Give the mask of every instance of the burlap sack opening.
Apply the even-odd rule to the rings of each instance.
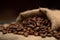
[[[19,14],[16,20],[16,22],[23,22],[21,21],[27,18],[35,16],[39,16],[42,17],[47,18],[45,14],[43,14],[47,12],[46,11],[42,12],[39,7],[38,9],[34,9],[22,12]]]

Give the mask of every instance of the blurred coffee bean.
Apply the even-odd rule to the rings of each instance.
[[[38,26],[40,26],[40,23],[38,22],[35,24]]]
[[[19,32],[16,34],[21,35],[25,34],[23,33],[25,32]]]
[[[19,32],[15,31],[12,33],[16,34]]]
[[[2,32],[3,34],[7,34],[7,30],[3,30]]]
[[[28,31],[26,30],[28,29],[23,29],[24,32]]]
[[[27,30],[31,30],[31,28],[29,27],[27,27]]]
[[[27,37],[28,37],[28,33],[26,32],[24,32],[24,36]]]
[[[46,37],[46,34],[40,34],[41,37],[44,38]]]
[[[37,27],[34,29],[35,31],[39,30],[39,27]]]
[[[38,32],[34,32],[34,35],[37,36],[39,35]]]
[[[37,21],[41,21],[43,20],[39,17],[37,17]]]
[[[9,28],[8,33],[12,33],[12,32]]]
[[[54,30],[53,33],[53,34],[57,34],[58,32]]]
[[[31,29],[29,33],[30,34],[32,35],[34,32],[35,31]]]
[[[55,36],[56,39],[60,40],[60,36]]]
[[[36,17],[33,17],[32,20],[35,21],[36,21]]]
[[[31,32],[27,30],[26,32],[28,33]]]
[[[47,37],[52,37],[52,34],[47,34]]]
[[[29,24],[31,25],[26,25],[29,27],[34,28],[36,26]]]
[[[54,37],[58,36],[56,35],[58,34],[53,34]]]

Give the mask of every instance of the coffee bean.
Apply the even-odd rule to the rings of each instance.
[[[26,21],[21,22],[24,24],[26,24]]]
[[[40,34],[41,37],[44,38],[46,37],[46,34]]]
[[[28,33],[26,31],[24,34],[25,37],[28,37]]]
[[[23,30],[20,28],[15,29],[18,31]]]
[[[41,31],[44,31],[44,29],[41,29]]]
[[[17,28],[18,31],[23,29],[23,26],[21,25],[18,27]]]
[[[25,33],[23,32],[18,32],[18,35],[23,35]]]
[[[24,32],[28,31],[26,30],[28,29],[23,29]]]
[[[42,30],[38,32],[41,32],[39,33],[45,34],[47,32],[43,30],[42,32]]]
[[[32,20],[35,21],[36,21],[36,17],[33,17]]]
[[[12,31],[10,30],[8,30],[8,33],[12,33]]]
[[[12,32],[15,34],[17,34],[18,33],[19,34],[17,31]]]
[[[60,36],[55,36],[56,39],[60,39]]]
[[[37,21],[41,21],[43,20],[39,17],[38,16]]]
[[[29,33],[30,34],[32,35],[34,32],[35,31],[31,29]]]
[[[31,28],[29,27],[27,27],[27,30],[31,30]]]
[[[42,29],[46,28],[46,26],[41,25],[40,29]]]
[[[48,27],[48,31],[49,30],[52,28]]]
[[[10,28],[14,28],[15,26],[15,24],[10,24],[9,26]]]
[[[34,32],[34,35],[37,36],[39,35],[38,32]]]
[[[52,34],[47,34],[48,37],[52,37]]]
[[[54,37],[58,36],[56,35],[58,34],[53,34]]]
[[[40,33],[42,33],[41,29],[39,32]]]
[[[7,34],[7,30],[3,30],[3,34]]]
[[[37,22],[36,25],[39,26],[40,26],[40,23]]]
[[[3,27],[3,30],[7,30],[7,27]]]
[[[29,27],[34,28],[36,26],[29,24],[31,25],[26,25]]]
[[[26,31],[28,33],[31,31]]]
[[[34,29],[35,31],[39,30],[39,27],[37,27]]]
[[[48,20],[47,19],[43,20],[45,21],[44,24],[47,24],[48,22]]]
[[[50,27],[51,24],[49,22],[47,26]]]

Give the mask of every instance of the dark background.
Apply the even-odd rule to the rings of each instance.
[[[27,11],[25,10],[33,9],[41,7],[46,7],[52,9],[60,9],[60,1],[58,0],[1,0],[0,3],[0,21],[3,20],[9,20],[16,19],[16,18],[20,12]]]

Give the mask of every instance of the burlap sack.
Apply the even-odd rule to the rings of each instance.
[[[27,37],[25,37],[21,35],[11,34],[13,33],[2,35],[4,34],[0,33],[0,40],[57,40],[53,37],[49,37],[43,38],[39,36],[34,36],[30,35]],[[30,10],[20,13],[16,20],[16,22],[20,22],[24,19],[22,18],[26,18],[34,15],[40,15],[39,10],[40,9],[32,9],[34,10]],[[7,25],[5,24],[4,26],[7,26],[8,24]]]

